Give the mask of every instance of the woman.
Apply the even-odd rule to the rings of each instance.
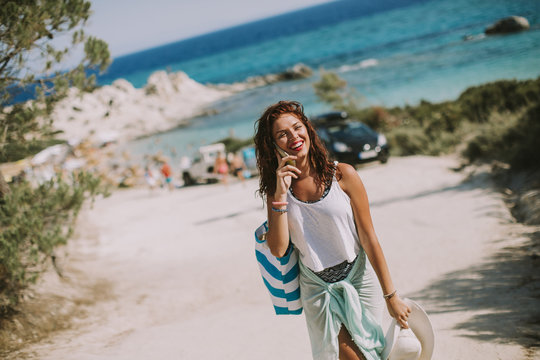
[[[229,167],[226,159],[224,154],[221,152],[219,152],[216,158],[214,166],[214,172],[220,175],[221,175],[221,179],[224,184],[228,184],[228,177]]]
[[[384,346],[384,337],[381,327],[382,314],[385,300],[389,312],[403,328],[407,328],[407,320],[410,309],[396,293],[384,256],[373,227],[366,192],[357,171],[349,164],[329,162],[327,152],[306,116],[300,103],[292,101],[281,101],[267,108],[257,123],[255,142],[258,167],[261,175],[259,193],[267,200],[269,229],[265,238],[273,256],[283,257],[289,248],[289,238],[299,252],[300,266],[300,291],[312,347],[314,359],[380,359],[380,354]]]

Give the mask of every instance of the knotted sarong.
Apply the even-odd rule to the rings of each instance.
[[[381,289],[375,273],[364,252],[360,251],[352,269],[345,279],[334,283],[326,283],[300,262],[300,283],[301,297],[311,342],[313,358],[317,360],[338,360],[339,352],[338,334],[342,326],[346,327],[352,338],[367,360],[380,360],[380,355],[385,344],[384,335],[381,325],[384,302]]]

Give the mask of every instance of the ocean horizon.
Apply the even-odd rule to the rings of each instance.
[[[160,151],[190,155],[200,146],[217,141],[231,135],[242,138],[252,137],[254,122],[267,105],[282,99],[293,99],[302,102],[309,114],[328,110],[327,105],[319,102],[314,95],[313,85],[319,78],[319,69],[337,72],[361,97],[365,105],[398,106],[418,104],[421,100],[436,102],[454,99],[468,87],[502,79],[528,79],[540,76],[540,2],[487,0],[473,2],[462,0],[417,0],[401,1],[387,0],[378,2],[342,0],[328,3],[145,50],[116,58],[106,73],[98,77],[99,84],[108,84],[119,78],[127,79],[136,87],[143,87],[151,74],[156,71],[183,71],[196,81],[207,84],[243,82],[249,77],[281,72],[299,63],[309,65],[315,72],[311,78],[274,84],[240,93],[217,102],[212,108],[215,114],[194,119],[189,126],[133,142],[130,148],[137,153],[153,153]],[[485,28],[500,19],[511,15],[526,16],[531,26],[530,30],[508,35],[484,36]]]

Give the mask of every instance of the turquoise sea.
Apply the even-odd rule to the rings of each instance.
[[[524,79],[540,77],[540,2],[529,0],[453,0],[403,1],[387,0],[378,2],[345,0],[334,2],[167,45],[118,58],[99,81],[104,84],[122,76],[138,87],[143,86],[151,73],[157,70],[183,71],[201,83],[229,83],[243,80],[250,76],[279,72],[302,61],[317,71],[310,79],[280,83],[239,93],[215,104],[216,115],[194,118],[189,126],[129,143],[129,150],[137,154],[152,153],[161,150],[168,155],[191,155],[198,146],[216,141],[232,134],[244,138],[253,136],[253,124],[267,105],[282,99],[294,99],[303,103],[309,115],[329,109],[315,98],[312,84],[319,79],[319,67],[336,72],[363,97],[366,105],[375,104],[390,106],[418,103],[422,99],[434,102],[456,98],[467,87],[500,79]],[[511,15],[525,16],[532,26],[529,31],[503,36],[483,36],[484,29],[496,20]]]

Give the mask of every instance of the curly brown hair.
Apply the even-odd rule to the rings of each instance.
[[[294,101],[281,101],[268,107],[259,119],[255,123],[256,131],[254,139],[256,152],[257,164],[260,176],[258,192],[263,199],[270,194],[273,195],[276,189],[276,170],[278,166],[278,162],[275,152],[275,147],[272,132],[272,128],[275,121],[281,116],[285,114],[290,114],[298,118],[306,127],[310,139],[309,160],[309,164],[316,172],[315,182],[318,186],[322,186],[331,183],[336,168],[333,162],[329,161],[328,151],[320,139],[311,123],[304,113],[303,105],[298,102]]]

